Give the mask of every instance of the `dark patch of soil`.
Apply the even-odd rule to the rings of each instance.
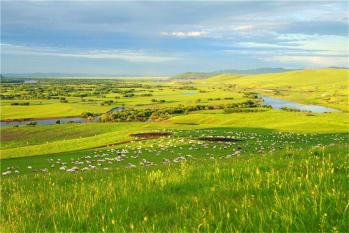
[[[149,132],[147,133],[137,133],[131,134],[129,135],[135,137],[140,138],[156,138],[160,137],[169,136],[172,134],[168,132]]]
[[[134,141],[129,140],[128,141],[124,141],[111,144],[103,145],[91,148],[88,149],[97,149],[101,148],[114,146],[118,145],[127,144],[132,142]]]
[[[243,141],[240,139],[231,138],[223,137],[200,137],[196,139],[204,141],[221,142],[232,142]]]

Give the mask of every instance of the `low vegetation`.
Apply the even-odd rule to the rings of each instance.
[[[347,97],[346,69],[320,69],[256,75],[247,74],[189,73],[169,79],[39,79],[34,82],[25,82],[21,79],[3,78],[1,85],[1,156],[1,200],[0,216],[1,232],[285,232],[346,232],[349,227],[348,187],[349,161],[348,151],[349,145]],[[304,112],[291,108],[274,109],[264,104],[261,95],[272,96],[331,107],[342,110],[326,113]],[[82,123],[71,122],[67,116],[80,119]]]

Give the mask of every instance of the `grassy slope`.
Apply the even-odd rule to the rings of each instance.
[[[1,178],[1,197],[7,201],[2,201],[0,222],[3,232],[65,231],[112,232],[184,232],[188,231],[213,232],[230,232],[234,231],[265,232],[344,232],[349,228],[348,197],[348,146],[344,134],[330,135],[316,133],[348,132],[348,113],[315,114],[311,116],[305,113],[274,111],[267,112],[223,114],[218,111],[209,111],[177,116],[166,122],[154,123],[144,123],[72,124],[1,129],[2,137],[11,138],[3,144],[8,148],[1,150],[1,158],[24,157],[2,160],[2,165],[20,167],[21,174]],[[190,138],[204,134],[240,136],[247,132],[254,135],[254,139],[230,144],[210,143],[208,147],[194,143],[179,146],[180,141],[176,138],[134,143],[118,147],[132,149],[139,159],[130,158],[114,170],[104,171],[102,167],[111,165],[105,164],[96,171],[72,174],[58,170],[57,166],[46,173],[22,172],[29,164],[47,167],[49,162],[46,154],[63,152],[48,157],[65,160],[72,167],[71,159],[103,152],[107,149],[81,151],[77,150],[131,139],[128,133],[163,129],[178,129],[181,136]],[[161,163],[163,156],[170,159],[185,154],[193,154],[193,159],[187,162],[168,166]],[[228,159],[218,159],[236,150],[240,142],[243,151],[241,156]],[[157,162],[157,167],[139,168],[138,163],[143,158]],[[137,164],[137,169],[129,170],[124,168],[129,161]],[[187,131],[182,129],[207,128],[222,127],[222,129]],[[264,129],[297,132],[281,134]],[[230,129],[224,132],[223,127],[247,127],[244,129]],[[187,125],[174,123],[199,123],[199,125]],[[292,98],[297,98],[296,92],[292,89]],[[301,132],[313,133],[308,135],[296,134]],[[325,146],[312,147],[320,143]],[[212,161],[209,156],[216,157]]]
[[[349,121],[348,118],[349,114],[345,113],[317,114],[308,115],[308,114],[300,112],[286,112],[273,110],[267,112],[245,113],[221,114],[193,113],[193,114],[178,116],[170,119],[176,123],[196,123],[204,125],[219,126],[231,126],[238,127],[263,128],[274,129],[283,131],[304,132],[322,133],[323,132],[348,132]]]
[[[348,120],[348,114],[344,113],[318,114],[314,116],[309,116],[305,113],[274,111],[267,112],[247,113],[221,114],[192,114],[179,116],[172,118],[169,122],[149,123],[115,123],[115,128],[110,127],[110,131],[100,132],[95,136],[88,136],[80,137],[80,133],[75,133],[76,131],[80,132],[84,129],[89,131],[99,123],[91,124],[85,124],[72,129],[70,125],[52,126],[36,126],[39,130],[45,132],[41,139],[37,139],[33,144],[39,143],[36,145],[20,146],[15,148],[6,148],[1,150],[1,158],[6,158],[39,155],[82,149],[86,149],[108,144],[115,143],[131,139],[128,135],[133,132],[167,129],[188,129],[218,127],[244,127],[273,129],[287,131],[320,133],[329,132],[347,132],[349,123]],[[23,137],[19,137],[15,139],[16,142],[7,142],[7,144],[18,145],[23,145],[23,142],[27,140],[28,131],[33,132],[32,127],[20,127],[17,129],[2,129],[2,132],[10,133],[15,131],[18,134],[23,131]],[[65,140],[64,134],[58,137],[51,135],[51,128],[69,132],[68,135],[72,135],[69,140]],[[199,125],[194,125],[172,124],[175,123],[199,123]],[[66,131],[65,127],[68,127]]]
[[[33,126],[9,127],[5,127],[1,129],[1,148],[4,149],[25,146],[47,143],[51,143],[57,141],[74,139],[78,138],[91,137],[102,134],[115,131],[122,130],[130,126],[125,124],[111,123],[89,123],[87,124],[62,124],[43,126],[39,126],[31,127]]]
[[[245,77],[239,74],[219,74],[204,80],[199,80],[195,82],[202,85],[213,83],[228,83],[234,80]]]
[[[116,171],[102,171],[72,174],[59,172],[35,174],[9,177],[2,180],[1,197],[7,201],[2,202],[1,215],[2,232],[70,231],[75,232],[185,232],[189,231],[208,232],[235,232],[239,231],[258,232],[345,232],[349,227],[347,174],[349,167],[347,150],[342,147],[326,147],[322,149],[298,150],[291,150],[264,155],[234,157],[228,160],[212,160],[183,163],[179,165]]]
[[[238,77],[234,74],[228,74],[216,76],[208,79],[199,84],[208,85],[218,84],[222,85],[231,84],[235,84],[240,88],[245,88],[253,90],[269,95],[274,95],[304,103],[310,103],[319,104],[348,111],[348,79],[349,71],[346,69],[336,69],[326,68],[328,69],[308,70],[301,70],[282,73],[253,75]],[[280,91],[279,94],[274,91]]]

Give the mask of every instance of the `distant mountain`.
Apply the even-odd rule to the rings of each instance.
[[[55,77],[53,78],[66,77],[93,77],[97,76],[106,77],[114,77],[113,75],[99,74],[93,74],[75,73],[5,73],[0,75],[3,77],[12,78],[48,78]]]
[[[241,75],[253,74],[276,73],[286,72],[290,71],[294,71],[296,69],[272,68],[259,68],[255,69],[248,69],[244,70],[234,69],[223,70],[210,72],[189,72],[178,74],[173,76],[172,79],[193,80],[201,79],[205,79],[212,76],[226,73],[243,74]],[[48,78],[71,77],[129,77],[130,75],[123,75],[101,74],[75,73],[42,73],[39,72],[35,73],[5,73],[1,74],[1,77],[6,78],[26,78],[30,79],[35,78]],[[133,77],[145,77],[142,75],[131,75]],[[332,67],[335,68],[341,68],[339,67]]]
[[[201,72],[188,72],[184,73],[178,74],[172,77],[172,79],[189,80],[195,80],[208,78],[215,75],[219,74],[219,72],[207,72],[209,73]]]
[[[245,75],[250,74],[254,74],[275,73],[280,73],[284,72],[295,71],[296,69],[275,68],[259,68],[255,69],[248,69],[244,70],[234,69],[225,70],[210,72],[189,72],[178,74],[172,77],[172,79],[188,80],[192,80],[205,79],[216,75],[229,73],[236,74],[240,74]]]
[[[334,67],[330,67],[328,68],[337,69],[349,69],[349,67],[340,67],[332,66]]]
[[[299,69],[294,69],[276,68],[257,68],[255,69],[237,70],[225,70],[218,72],[221,73],[230,73],[247,74],[256,74],[273,73],[279,73],[293,71],[297,70]]]

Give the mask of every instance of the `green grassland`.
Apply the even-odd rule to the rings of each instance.
[[[238,102],[243,99],[242,94],[214,91],[207,93],[200,93],[195,89],[193,90],[189,87],[173,86],[164,85],[159,87],[157,85],[149,87],[148,86],[153,84],[145,80],[143,85],[147,86],[147,90],[142,87],[128,88],[116,88],[118,92],[133,93],[132,97],[126,97],[122,94],[110,91],[104,94],[95,94],[90,91],[81,92],[79,85],[73,85],[73,89],[72,93],[63,93],[53,96],[59,98],[64,97],[68,103],[63,103],[59,100],[47,99],[48,93],[44,93],[42,99],[32,99],[32,97],[28,99],[3,100],[1,104],[1,120],[12,119],[35,118],[63,117],[68,116],[78,116],[84,112],[103,113],[115,107],[123,105],[129,108],[158,108],[178,106],[179,104],[186,105],[194,105],[198,99],[205,101],[205,99],[218,96],[223,97],[233,97],[237,98],[234,102]],[[15,103],[20,103],[27,102],[30,104],[25,106],[11,104]],[[99,89],[94,85],[88,85],[87,89]],[[88,97],[80,98],[71,95],[88,95]],[[113,101],[113,104],[103,105],[104,101]],[[4,90],[5,95],[11,94],[10,90]],[[34,84],[31,86],[38,85],[44,87],[48,84]],[[165,102],[158,102],[163,99]]]
[[[105,145],[118,143],[132,139],[129,134],[141,131],[151,131],[165,129],[189,129],[219,127],[236,127],[259,128],[274,129],[282,131],[309,133],[348,132],[348,113],[313,114],[309,116],[307,113],[297,113],[278,111],[274,111],[251,113],[239,113],[229,114],[217,113],[213,114],[203,113],[197,113],[180,116],[176,116],[165,122],[153,122],[149,123],[145,122],[109,123],[92,123],[76,125],[67,124],[29,127],[31,126],[11,127],[2,129],[2,138],[7,138],[6,140],[2,140],[3,146],[1,150],[1,158],[23,157],[92,148]]]
[[[102,113],[108,111],[113,107],[107,106],[102,106],[97,104],[83,103],[61,103],[58,101],[42,101],[34,100],[35,101],[30,100],[31,105],[27,106],[15,106],[8,104],[4,102],[1,107],[2,114],[1,115],[3,120],[8,119],[39,118],[67,117],[70,116],[79,116],[81,113],[86,112]],[[36,104],[35,102],[40,102]]]
[[[43,118],[71,116],[78,116],[84,112],[103,113],[122,104],[128,108],[166,108],[180,105],[187,106],[192,106],[199,103],[204,105],[215,104],[237,103],[246,100],[244,93],[253,91],[261,94],[283,98],[306,104],[317,104],[336,108],[348,112],[348,69],[329,69],[305,70],[278,73],[251,75],[229,74],[221,74],[203,79],[181,81],[169,79],[156,80],[151,79],[124,81],[126,80],[104,80],[103,86],[90,80],[80,80],[83,84],[78,84],[78,80],[74,80],[67,84],[68,80],[53,81],[49,80],[41,80],[36,84],[25,84],[3,85],[1,89],[4,96],[19,94],[25,99],[4,99],[1,103],[1,119]],[[29,102],[28,106],[11,105],[15,102]],[[59,101],[61,97],[65,98],[66,102]],[[108,101],[114,101],[110,104],[103,104]],[[127,93],[132,95],[127,97]]]
[[[0,155],[1,185],[0,232],[244,232],[346,232],[349,227],[349,152],[349,114],[347,110],[348,87],[347,69],[320,69],[256,75],[222,74],[211,77],[201,73],[191,73],[191,79],[131,79],[127,80],[63,79],[41,79],[38,84],[1,83],[1,119],[45,118],[49,117],[78,116],[83,112],[104,113],[117,106],[123,106],[127,109],[166,109],[182,106],[215,106],[261,100],[248,93],[253,92],[306,103],[318,104],[343,110],[342,112],[322,113],[296,112],[257,107],[255,112],[239,112],[227,113],[223,108],[203,109],[188,112],[171,114],[168,118],[159,120],[111,122],[68,123],[63,124],[10,126],[0,127],[1,145]],[[154,133],[155,137],[134,136],[135,133]],[[245,107],[236,107],[239,111],[249,109]]]
[[[348,193],[347,178],[349,166],[345,147],[322,145],[300,150],[292,149],[264,152],[228,157],[229,151],[224,144],[213,145],[209,142],[209,149],[193,143],[186,147],[173,146],[162,141],[150,149],[141,144],[136,146],[128,155],[133,164],[137,164],[136,168],[106,164],[96,170],[72,174],[58,170],[9,177],[2,180],[1,198],[6,199],[1,208],[1,223],[5,232],[47,231],[51,232],[68,231],[102,231],[133,232],[154,231],[158,232],[171,231],[179,232],[186,231],[211,232],[242,231],[259,231],[344,232],[348,227]],[[171,158],[174,154],[188,155],[192,156],[176,165]],[[157,164],[149,167],[143,167],[137,162],[146,158]],[[94,156],[102,153],[107,157],[119,154],[115,151],[94,152]],[[165,156],[174,164],[160,164],[156,161]],[[54,164],[61,157],[57,157],[50,161],[45,164]],[[30,160],[33,167],[40,167]],[[236,147],[230,144],[229,149]],[[90,155],[85,151],[84,156]]]
[[[280,73],[251,75],[244,76],[233,74],[222,74],[198,81],[202,85],[206,86],[217,85],[234,85],[238,89],[243,89],[252,90],[266,95],[275,96],[308,104],[318,104],[348,111],[348,82],[349,73],[348,69],[344,69],[326,68],[328,69],[307,70],[303,70]]]

